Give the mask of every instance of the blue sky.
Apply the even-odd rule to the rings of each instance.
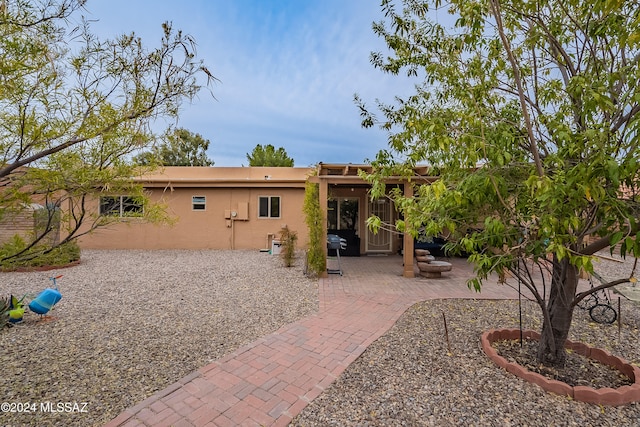
[[[377,98],[391,103],[394,96],[410,93],[413,85],[404,76],[390,76],[373,68],[369,61],[371,51],[384,50],[384,43],[372,32],[371,23],[383,19],[378,0],[182,0],[88,0],[86,18],[99,21],[92,24],[93,32],[103,38],[134,31],[150,46],[157,46],[161,37],[161,24],[166,21],[196,38],[198,55],[220,82],[213,86],[216,101],[204,89],[191,105],[185,105],[178,124],[210,140],[209,156],[217,166],[234,166],[249,165],[246,156],[258,144],[271,144],[285,149],[297,166],[309,166],[321,161],[327,163],[360,163],[373,158],[379,149],[386,147],[386,133],[378,128],[363,129],[353,95],[357,92],[371,107]]]

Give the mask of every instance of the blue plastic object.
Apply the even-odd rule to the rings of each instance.
[[[29,309],[35,313],[43,315],[50,311],[57,302],[61,300],[62,296],[58,290],[49,288],[42,292],[33,300],[29,304]]]
[[[35,313],[42,315],[46,314],[52,309],[54,305],[62,299],[62,295],[57,288],[56,279],[63,277],[61,276],[51,278],[56,289],[48,288],[43,291],[33,300],[29,304],[29,309]]]

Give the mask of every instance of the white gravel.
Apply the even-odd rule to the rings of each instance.
[[[34,295],[50,286],[49,277],[62,274],[58,282],[63,297],[45,321],[27,310],[24,323],[0,332],[0,391],[1,401],[17,404],[36,403],[33,413],[0,413],[0,425],[31,426],[61,425],[70,426],[102,425],[125,410],[197,369],[280,327],[317,311],[317,282],[302,275],[302,263],[300,255],[294,267],[286,268],[279,257],[256,251],[98,251],[84,250],[79,266],[45,272],[17,273],[0,273],[0,294]],[[87,403],[85,413],[70,413],[45,411],[49,403]]]

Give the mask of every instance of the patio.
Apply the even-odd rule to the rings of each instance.
[[[396,295],[418,300],[441,298],[507,299],[517,299],[517,291],[507,286],[499,284],[497,276],[485,283],[482,292],[478,293],[468,288],[466,283],[473,275],[473,269],[466,258],[438,258],[452,263],[452,271],[443,273],[441,278],[435,279],[420,277],[417,267],[414,262],[415,278],[403,278],[403,257],[399,255],[379,256],[341,257],[343,275],[335,274],[329,274],[327,278],[321,280],[321,291],[330,292],[332,296],[337,296],[339,292],[348,295]],[[332,268],[337,268],[337,262],[334,256],[329,258],[328,265]]]

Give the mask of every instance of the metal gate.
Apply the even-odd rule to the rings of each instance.
[[[388,229],[391,224],[391,204],[389,200],[383,198],[368,203],[368,216],[374,215],[379,217],[384,225],[384,227],[381,227],[376,234],[367,228],[367,234],[366,251],[371,253],[380,252],[391,252],[392,247],[391,246],[392,241],[391,236],[391,231]]]

